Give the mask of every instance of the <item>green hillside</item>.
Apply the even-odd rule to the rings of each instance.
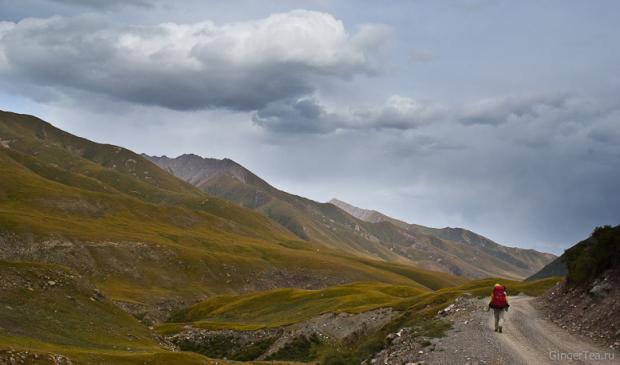
[[[620,226],[601,226],[594,229],[590,237],[582,241],[567,249],[562,255],[535,274],[531,276],[528,280],[534,280],[554,276],[566,276],[570,283],[580,285],[593,280],[600,274],[609,269],[620,266]]]
[[[572,247],[566,250],[563,256],[568,271],[567,278],[570,283],[577,284],[583,284],[592,281],[605,271],[614,268],[620,267],[620,225],[615,227],[607,226],[603,226],[595,228],[591,236],[587,239],[578,243]]]
[[[176,322],[193,322],[195,326],[206,328],[253,328],[276,327],[299,322],[310,319],[324,313],[359,313],[378,308],[395,306],[405,298],[414,297],[431,291],[426,289],[377,283],[356,283],[316,290],[286,289],[279,289],[236,296],[218,296],[176,313],[172,316],[171,321]],[[164,325],[160,328],[169,330],[175,326]]]
[[[26,363],[49,364],[54,363],[49,356],[54,356],[62,363],[60,355],[69,358],[73,364],[145,364],[213,364],[211,360],[199,355],[190,353],[174,353],[166,349],[159,344],[155,335],[137,320],[116,306],[73,272],[59,266],[34,263],[12,263],[0,261],[0,276],[3,280],[0,289],[0,348],[12,350],[16,359],[23,355]]]

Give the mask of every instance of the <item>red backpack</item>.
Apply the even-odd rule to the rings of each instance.
[[[503,286],[496,286],[493,290],[492,298],[491,302],[491,306],[495,308],[505,308],[507,305],[506,295],[505,290]]]

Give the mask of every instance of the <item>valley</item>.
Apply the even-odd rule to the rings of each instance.
[[[0,365],[620,365],[620,41],[620,1],[462,1],[248,0],[210,1],[118,0],[0,0]]]

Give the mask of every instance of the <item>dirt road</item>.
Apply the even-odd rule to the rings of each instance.
[[[434,342],[434,350],[424,354],[422,360],[427,364],[473,364],[530,364],[535,365],[556,364],[620,364],[620,355],[610,349],[600,348],[573,336],[546,319],[542,313],[532,305],[533,298],[524,296],[509,297],[510,309],[505,315],[504,333],[493,332],[493,312],[484,312],[486,300],[472,299],[470,306],[448,317],[455,323],[448,336]]]

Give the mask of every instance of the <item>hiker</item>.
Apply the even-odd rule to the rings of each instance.
[[[487,310],[488,311],[491,307],[494,312],[495,328],[495,332],[502,333],[502,328],[504,311],[508,311],[509,305],[507,301],[507,297],[505,287],[498,283],[495,284]]]

